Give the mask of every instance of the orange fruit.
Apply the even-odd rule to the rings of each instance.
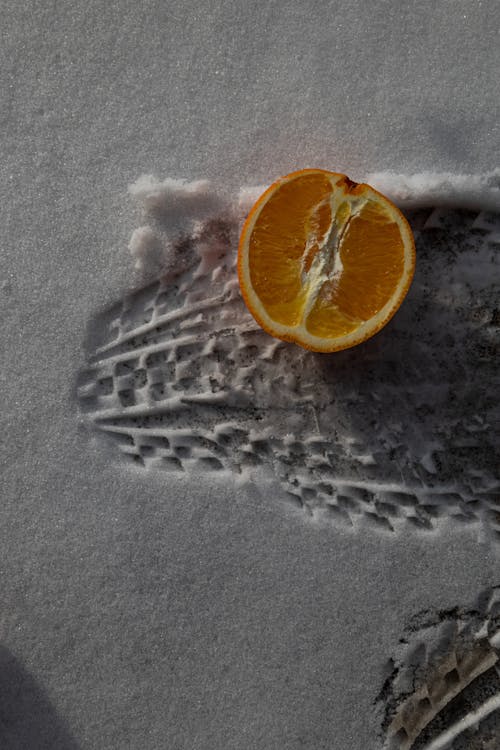
[[[244,223],[238,248],[238,274],[241,291],[247,307],[261,327],[273,336],[318,352],[330,352],[354,346],[366,340],[382,328],[397,311],[409,288],[415,268],[415,248],[413,236],[407,221],[397,207],[384,196],[366,184],[357,184],[344,175],[317,169],[305,169],[277,179],[256,202]]]

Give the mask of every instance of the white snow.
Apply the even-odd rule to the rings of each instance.
[[[483,174],[462,174],[425,172],[411,175],[397,174],[390,172],[381,172],[368,174],[363,180],[387,196],[402,208],[445,207],[458,208],[482,211],[500,211],[500,168],[491,172]]]
[[[183,179],[167,178],[162,181],[157,180],[153,175],[142,175],[133,183],[129,187],[129,194],[142,201],[147,211],[151,212],[156,211],[170,222],[178,222],[184,220],[194,220],[209,214],[217,213],[221,207],[221,200],[215,193],[209,179],[202,179],[189,182]]]
[[[204,268],[217,276],[216,227],[203,235],[211,218],[233,216],[235,229],[257,195],[278,176],[305,167],[321,167],[371,181],[404,206],[440,203],[493,209],[498,194],[499,92],[497,65],[499,6],[492,0],[363,3],[280,0],[260,6],[240,0],[212,3],[115,0],[80,3],[4,0],[0,33],[1,140],[0,181],[1,444],[0,563],[0,746],[62,750],[187,748],[191,750],[318,749],[377,750],[381,717],[372,708],[385,680],[386,663],[411,616],[420,610],[452,608],[474,600],[477,591],[500,581],[498,550],[472,526],[441,523],[436,533],[381,534],[369,527],[350,532],[289,507],[278,479],[266,475],[249,486],[239,476],[148,471],[122,462],[114,443],[87,429],[77,396],[82,370],[129,293],[184,262],[182,239],[205,238]],[[366,385],[387,356],[388,339],[378,338],[346,377],[347,357],[309,360],[330,377],[333,399],[342,363],[344,394],[341,434],[365,441],[350,447],[359,460],[359,477],[343,478],[356,484],[372,469],[373,446],[399,455],[392,422],[403,425],[397,441],[417,444],[425,414],[410,425],[400,402],[377,427],[363,427],[363,405],[349,409],[361,371]],[[478,307],[462,329],[478,336],[491,327],[489,309],[482,310],[481,292],[489,257],[467,276],[477,293]],[[407,353],[415,343],[408,334],[394,363],[415,392],[435,359],[424,341],[421,370],[411,370]],[[486,431],[493,429],[485,399],[479,396],[475,407]],[[464,315],[451,288],[445,315]],[[280,359],[279,349],[270,339],[261,357]],[[457,404],[468,389],[457,370]],[[396,490],[403,480],[390,478],[380,492]],[[287,416],[294,432],[305,416],[293,413]]]
[[[134,230],[129,241],[129,249],[131,254],[135,259],[135,268],[142,271],[148,269],[155,271],[160,272],[166,261],[167,250],[161,237],[155,232],[151,226],[145,225]]]

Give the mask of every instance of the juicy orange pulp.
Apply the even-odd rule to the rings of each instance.
[[[238,265],[241,291],[249,310],[264,329],[275,336],[317,351],[333,351],[355,345],[372,335],[386,323],[398,308],[411,282],[415,261],[413,236],[405,218],[389,200],[367,185],[354,183],[344,175],[318,170],[303,170],[282,178],[272,185],[256,203],[245,222],[240,239]]]

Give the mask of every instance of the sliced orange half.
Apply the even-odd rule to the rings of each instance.
[[[306,169],[280,178],[260,197],[250,212],[242,229],[238,254],[238,272],[241,291],[248,308],[261,327],[273,336],[315,351],[330,352],[354,346],[366,340],[382,328],[398,309],[409,288],[415,268],[415,248],[412,232],[402,213],[388,199],[366,184],[357,184],[344,175],[317,169]]]

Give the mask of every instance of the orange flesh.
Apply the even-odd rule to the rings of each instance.
[[[303,255],[306,266],[312,262],[314,250],[307,257],[306,248],[309,232],[319,240],[328,228],[331,216],[329,208],[313,210],[332,194],[332,183],[324,176],[311,175],[302,180],[300,186],[293,182],[287,183],[271,197],[263,208],[250,240],[249,251],[249,261],[252,286],[272,319],[284,325],[294,326],[299,324],[305,302],[305,287],[300,280]]]
[[[379,312],[390,299],[404,271],[404,245],[399,227],[381,203],[363,197],[364,186],[353,183],[346,179],[334,188],[327,174],[316,172],[283,184],[266,202],[253,229],[248,245],[250,277],[253,288],[270,318],[278,323],[292,328],[303,323],[310,334],[327,338],[348,334]],[[341,195],[343,191],[362,200],[357,203],[339,199],[336,204],[336,214],[332,223],[332,197],[334,190]]]

